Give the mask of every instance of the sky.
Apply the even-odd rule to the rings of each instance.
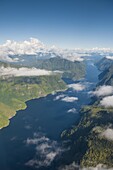
[[[0,0],[0,44],[4,43],[8,39],[12,40],[21,41],[28,39],[31,37],[37,38],[45,44],[49,46],[54,45],[58,47],[65,48],[91,48],[98,47],[113,48],[113,0]]]

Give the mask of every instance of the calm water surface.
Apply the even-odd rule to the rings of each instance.
[[[36,169],[41,170],[54,170],[56,165],[54,165],[53,160],[57,158],[63,150],[62,145],[60,139],[60,135],[63,130],[70,127],[74,123],[79,119],[79,109],[84,105],[90,103],[90,97],[87,93],[92,90],[95,86],[98,81],[98,76],[99,72],[92,62],[93,61],[88,61],[87,65],[87,69],[86,78],[80,82],[86,86],[86,89],[80,92],[77,92],[71,89],[64,92],[58,92],[57,94],[51,95],[38,99],[32,100],[27,102],[27,108],[23,111],[18,111],[15,117],[12,118],[9,126],[1,130],[0,131],[0,170],[32,170]],[[60,100],[55,100],[57,95],[66,95],[72,97],[78,97],[78,101],[71,102],[65,102]],[[68,111],[73,108],[76,109],[76,113],[70,112],[68,114]],[[67,83],[72,83],[72,82],[66,79]]]

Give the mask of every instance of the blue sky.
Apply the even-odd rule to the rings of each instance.
[[[34,37],[39,39],[43,42],[48,45],[52,45],[53,44],[59,47],[68,48],[81,48],[104,47],[108,47],[113,48],[113,0],[0,0],[0,43],[4,42],[8,39],[21,41],[29,38]]]

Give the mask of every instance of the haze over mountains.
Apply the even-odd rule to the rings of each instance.
[[[22,42],[19,42],[8,40],[4,44],[0,45],[0,65],[2,66],[1,71],[1,75],[11,75],[12,70],[13,71],[13,75],[22,75],[22,71],[24,76],[25,75],[36,75],[42,75],[49,74],[52,72],[50,71],[58,72],[64,75],[62,76],[65,77],[73,77],[73,79],[79,79],[81,73],[82,76],[84,75],[84,71],[83,66],[81,68],[82,63],[90,57],[94,57],[98,58],[97,56],[106,58],[102,60],[112,60],[113,53],[113,49],[107,48],[103,48],[83,49],[64,49],[58,48],[54,46],[50,47],[48,47],[42,43],[42,42],[35,38],[31,38],[28,40],[26,40]],[[4,68],[4,66],[9,68]],[[28,72],[25,74],[26,70]],[[78,73],[78,69],[79,71],[80,73]],[[77,73],[75,76],[75,72]],[[13,69],[10,68],[11,66]],[[21,68],[19,69],[16,68]],[[31,70],[29,69],[32,68]]]
[[[89,56],[97,54],[99,55],[103,55],[110,59],[112,59],[113,51],[113,49],[107,48],[101,48],[83,49],[64,49],[58,48],[54,46],[50,47],[48,47],[42,43],[42,42],[35,38],[31,38],[28,40],[26,40],[22,42],[19,42],[8,40],[4,44],[0,45],[0,60],[4,61],[13,62],[20,62],[18,61],[24,62],[24,56],[29,56],[35,57],[35,56],[39,59],[43,59],[52,58],[58,56],[60,56],[66,59],[73,61],[83,61],[83,59],[85,56]]]

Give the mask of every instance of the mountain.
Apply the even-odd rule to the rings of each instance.
[[[84,77],[85,73],[85,67],[84,63],[80,62],[73,62],[66,59],[60,57],[56,57],[50,58],[49,57],[41,59],[37,59],[35,55],[31,55],[27,56],[23,55],[22,56],[18,56],[20,57],[19,62],[12,62],[0,61],[0,109],[1,107],[0,116],[0,128],[7,126],[9,123],[9,119],[15,115],[17,110],[24,109],[25,109],[26,105],[25,102],[29,100],[34,98],[38,98],[44,96],[53,92],[53,91],[64,90],[67,88],[66,85],[62,79],[63,78],[70,78],[76,80],[77,80]]]
[[[103,84],[107,85],[111,85],[112,87],[113,83],[113,61],[111,56],[106,56],[108,57],[105,57],[98,62],[96,64],[98,68],[101,72],[99,76],[99,85],[105,85]]]
[[[26,107],[26,106],[25,102],[32,99],[42,97],[55,91],[64,90],[66,89],[66,85],[61,78],[61,76],[59,75],[52,75],[46,76],[48,75],[42,75],[44,76],[40,76],[30,77],[31,76],[23,77],[6,77],[0,78],[0,128],[7,126],[9,123],[9,119],[15,115],[17,110],[25,109]]]
[[[75,80],[77,80],[83,78],[85,75],[85,63],[83,62],[75,61],[71,61],[58,56],[56,57],[50,58],[52,57],[48,58],[47,56],[47,59],[43,58],[39,59],[38,57],[33,55],[27,56],[23,55],[25,56],[19,56],[19,61],[17,62],[1,62],[0,66],[1,65],[5,65],[5,67],[8,66],[20,68],[18,67],[26,67],[30,68],[34,67],[40,69],[42,69],[50,71],[58,71],[62,72],[62,78],[69,78]],[[15,57],[17,57],[16,55]]]
[[[99,76],[99,80],[100,80],[99,84],[101,85],[106,84],[104,85],[109,85],[113,86],[113,63],[111,64],[110,64],[109,68],[105,69]]]
[[[0,45],[0,62],[4,63],[7,68],[8,65],[15,68],[26,67],[30,68],[34,67],[38,69],[42,69],[50,71],[59,71],[61,74],[62,72],[62,78],[69,78],[75,80],[82,79],[85,75],[85,65],[83,61],[83,56],[87,56],[89,54],[83,52],[80,50],[71,50],[58,48],[54,46],[50,47],[48,47],[42,43],[42,42],[37,39],[33,38],[28,39],[30,40],[26,40],[22,42],[19,42],[8,40],[4,44]]]
[[[85,75],[85,64],[83,62],[79,62],[77,61],[73,62],[63,58],[59,57],[55,57],[53,58],[52,58],[44,60],[37,60],[37,62],[36,67],[42,69],[44,69],[53,71],[57,70],[63,72],[62,77],[65,78],[70,78],[74,80],[77,80],[83,78]]]
[[[96,63],[97,66],[100,71],[105,71],[103,70],[109,69],[109,67],[113,64],[113,60],[109,59],[109,57],[105,58],[107,57],[105,57],[103,58]]]
[[[94,97],[92,98],[92,102],[88,105],[83,107],[80,112],[81,116],[81,117],[78,123],[71,128],[67,130],[64,131],[61,136],[64,141],[66,140],[70,141],[66,143],[66,148],[70,148],[68,152],[63,155],[62,162],[65,162],[65,158],[67,160],[69,164],[73,162],[75,162],[75,164],[79,164],[81,168],[98,167],[96,166],[101,165],[107,168],[108,169],[113,167],[113,138],[113,106],[105,107],[101,104],[104,99],[105,99],[106,103],[110,101],[106,101],[107,97],[103,95],[105,91],[104,92],[103,90],[102,96],[98,97]],[[99,79],[100,81],[96,88],[98,89],[98,86],[104,86],[104,89],[105,90],[105,87],[107,91],[108,84],[112,89],[113,85],[113,69],[112,60],[107,70],[105,66],[104,69],[100,75],[99,74]]]
[[[32,39],[31,40],[30,42],[19,43],[8,41],[7,41],[5,45],[1,46],[0,47],[2,55],[6,55],[5,56],[4,58],[0,58],[0,108],[1,106],[0,117],[1,121],[0,122],[0,128],[7,126],[9,123],[9,119],[15,115],[17,110],[24,109],[25,109],[26,105],[25,102],[29,100],[34,98],[38,98],[59,90],[65,90],[67,87],[65,83],[62,79],[63,78],[69,78],[75,80],[82,79],[85,75],[85,65],[83,61],[72,61],[67,59],[62,56],[58,56],[58,53],[54,52],[54,50],[48,51],[43,44],[36,40]]]
[[[63,155],[65,160],[65,156],[68,160],[69,161],[73,161],[77,164],[84,168],[84,167],[88,168],[89,167],[95,167],[100,164],[108,166],[106,167],[110,169],[113,165],[112,159],[113,153],[113,141],[106,138],[107,134],[106,131],[110,132],[108,130],[113,128],[113,110],[109,109],[100,108],[96,106],[88,106],[83,109],[81,113],[82,114],[81,119],[81,121],[71,129],[66,132],[66,131],[61,135],[65,138],[63,139],[68,139],[69,141],[66,145],[71,148],[70,149],[68,153],[67,151],[67,155]]]

